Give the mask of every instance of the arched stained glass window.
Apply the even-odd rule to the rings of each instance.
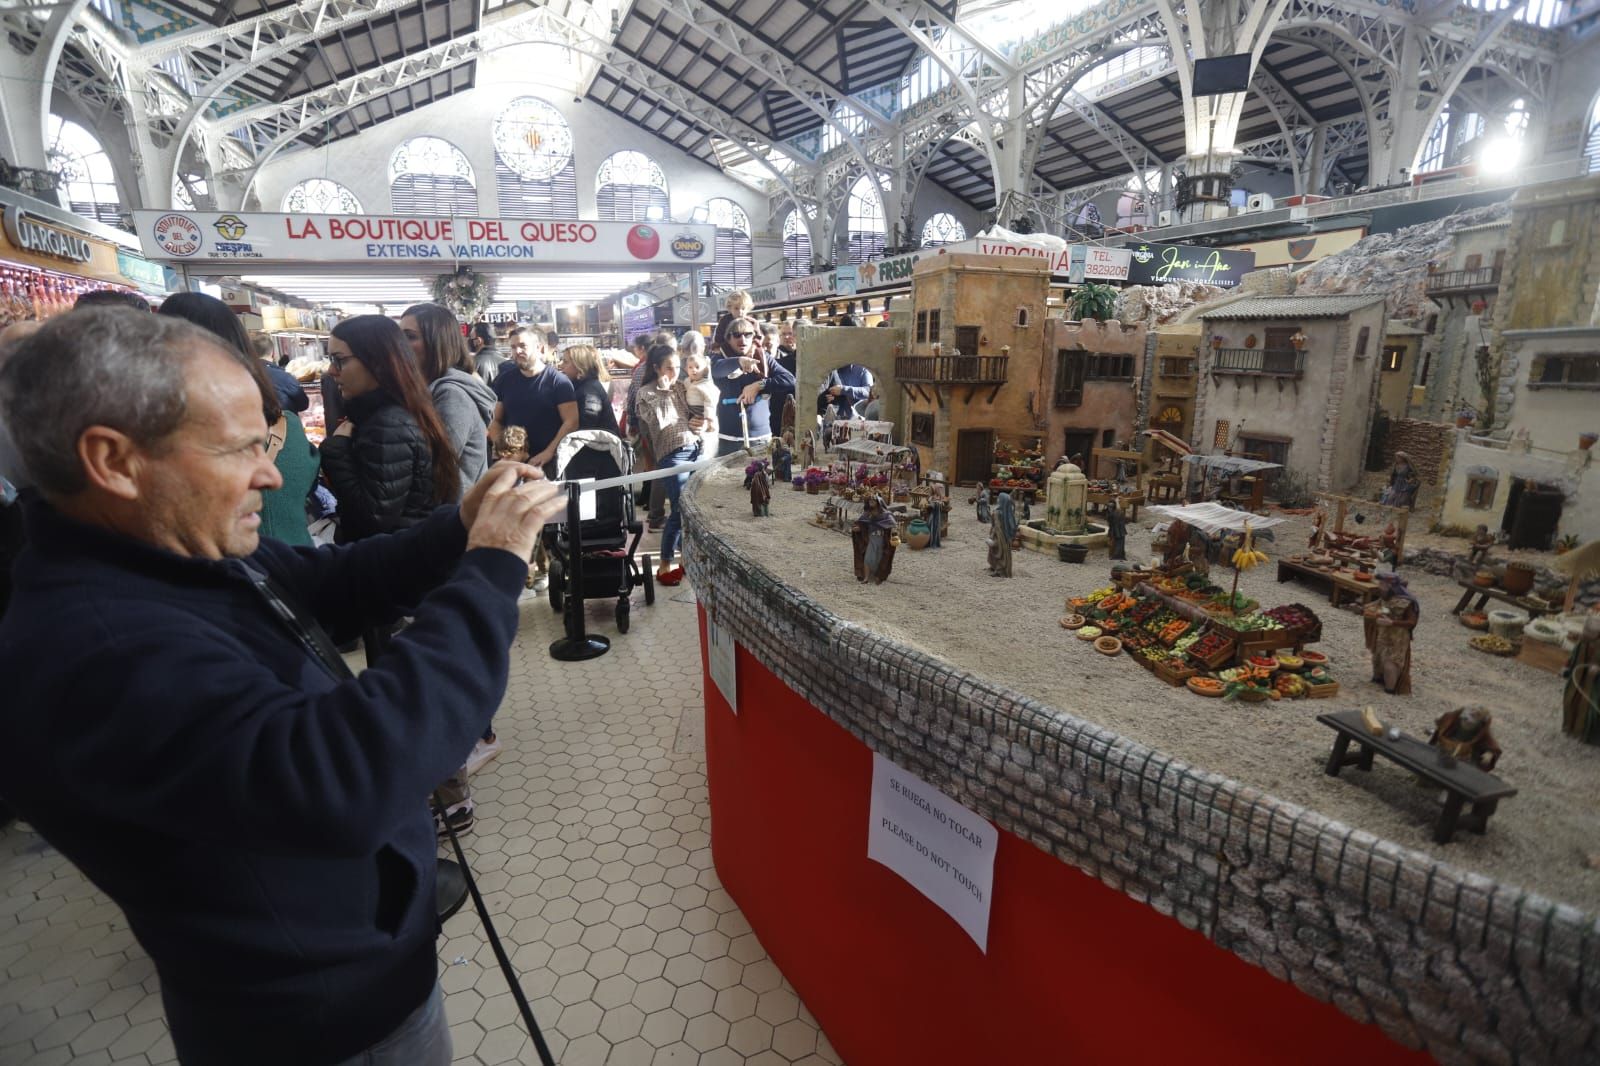
[[[122,209],[110,157],[94,134],[80,125],[51,114],[47,128],[47,167],[62,178],[69,209],[76,214],[111,225],[122,226]]]
[[[783,230],[784,278],[805,277],[811,273],[812,253],[812,246],[809,232],[798,209],[793,209],[784,222]]]
[[[500,214],[507,217],[576,217],[578,213],[572,135],[568,122],[552,104],[538,97],[524,96],[512,100],[495,119],[492,131],[496,157],[496,185]]]
[[[929,247],[955,243],[965,240],[967,235],[963,224],[951,214],[946,212],[933,214],[923,225],[921,236],[922,246]]]
[[[884,209],[876,187],[869,176],[863,174],[851,188],[847,203],[848,263],[861,263],[882,255],[885,245],[886,230]]]
[[[449,142],[438,137],[422,136],[406,140],[395,151],[388,165],[392,207],[396,213],[426,215],[476,214],[478,207],[475,174],[464,152]]]
[[[601,219],[621,221],[665,221],[670,215],[667,180],[661,168],[652,158],[639,151],[626,150],[615,153],[602,162],[597,172],[597,213]]]
[[[338,182],[325,178],[310,178],[301,181],[288,190],[283,200],[281,209],[284,213],[297,214],[364,214],[363,206],[353,192]]]
[[[705,277],[718,288],[744,288],[753,284],[753,256],[750,224],[746,212],[730,199],[719,197],[708,200],[704,206],[706,221],[716,227],[715,262]]]

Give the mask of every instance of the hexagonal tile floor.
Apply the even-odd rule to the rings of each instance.
[[[705,767],[693,716],[701,714],[701,679],[694,607],[686,589],[661,591],[650,609],[636,595],[629,635],[616,634],[609,600],[589,603],[590,628],[613,638],[612,653],[587,663],[557,664],[545,649],[560,633],[559,620],[543,601],[525,598],[506,701],[495,723],[504,751],[473,778],[478,820],[463,843],[491,913],[553,1052],[562,1066],[762,1066],[839,1064],[839,1058],[721,885],[712,866]],[[0,835],[0,1058],[5,1066],[157,1064],[175,1061],[152,969],[117,908],[27,826],[15,825]],[[439,944],[440,971],[458,1064],[534,1063],[538,1057],[471,906],[448,921]]]

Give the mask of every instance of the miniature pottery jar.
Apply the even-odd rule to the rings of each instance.
[[[1084,563],[1088,550],[1087,545],[1064,543],[1057,545],[1058,555],[1061,561],[1071,563]]]
[[[1504,574],[1501,580],[1502,588],[1508,593],[1518,596],[1526,595],[1533,587],[1535,573],[1533,568],[1521,563],[1507,563]]]

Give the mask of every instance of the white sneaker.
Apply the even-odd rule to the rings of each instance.
[[[549,585],[549,578],[547,573],[541,573],[535,577],[532,586],[532,590],[536,593],[541,593],[547,590]]]
[[[498,755],[501,751],[501,745],[497,737],[486,742],[481,738],[475,742],[474,748],[466,761],[466,770],[469,775],[476,773],[479,769]]]

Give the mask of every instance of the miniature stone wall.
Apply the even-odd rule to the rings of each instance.
[[[1374,1022],[1398,1042],[1427,1049],[1440,1063],[1568,1063],[1600,1060],[1600,922],[1597,917],[1462,870],[1192,766],[849,623],[788,587],[722,537],[694,497],[699,475],[684,495],[685,565],[707,612],[788,686],[856,737],[1000,826],[1359,1020]],[[1240,1003],[1240,1024],[1249,1025],[1250,1004]]]
[[[1390,422],[1384,449],[1385,464],[1392,464],[1397,451],[1405,451],[1425,484],[1436,485],[1443,482],[1447,473],[1454,427],[1447,424],[1408,419],[1398,419]]]

